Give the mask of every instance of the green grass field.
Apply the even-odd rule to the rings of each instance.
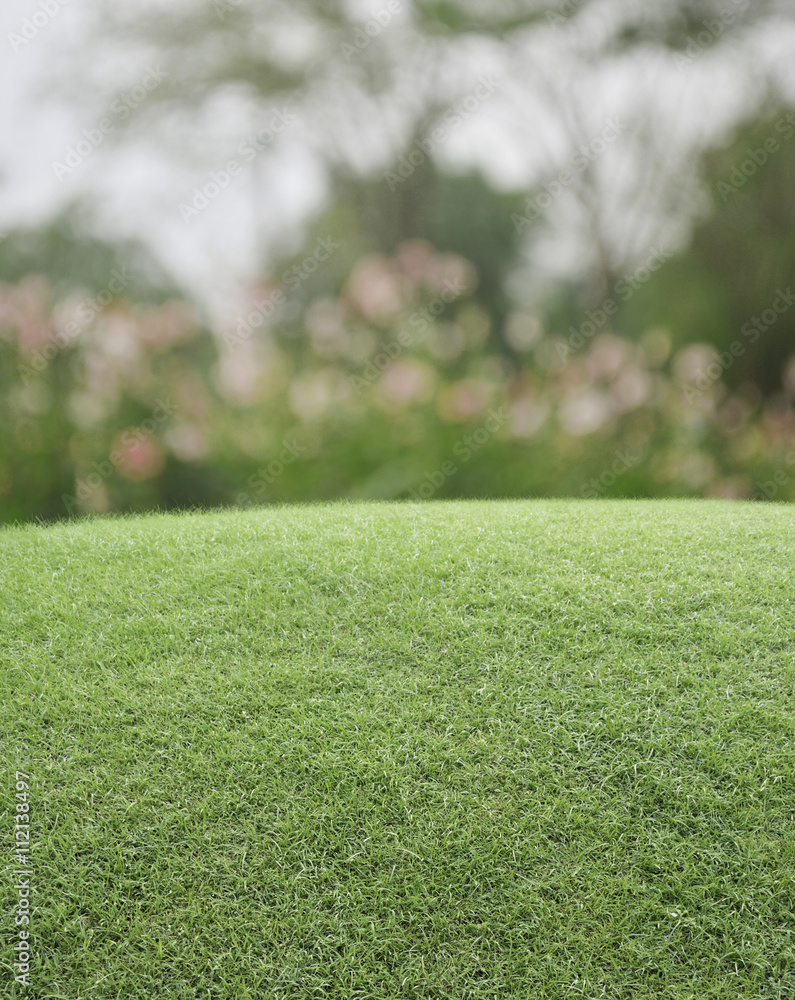
[[[46,998],[542,998],[790,998],[795,996],[795,748],[793,737],[795,507],[713,502],[534,501],[312,506],[99,520],[0,531],[3,803],[2,996]],[[15,982],[15,771],[28,773],[31,830],[30,988]]]

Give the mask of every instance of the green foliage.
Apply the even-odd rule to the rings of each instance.
[[[667,264],[626,303],[616,320],[616,328],[626,333],[657,322],[670,330],[676,346],[705,341],[723,352],[739,339],[746,348],[724,378],[733,389],[751,381],[766,394],[779,393],[795,339],[795,308],[787,308],[771,322],[761,321],[758,338],[751,344],[742,329],[772,307],[781,292],[794,291],[792,277],[795,272],[795,194],[792,189],[792,177],[795,170],[795,114],[782,108],[762,121],[744,125],[726,148],[711,152],[704,167],[711,194],[711,207],[695,226],[689,248]]]
[[[76,202],[63,211],[45,226],[12,230],[0,243],[0,282],[17,283],[30,274],[44,274],[60,298],[77,289],[99,291],[105,287],[114,272],[124,272],[123,290],[127,297],[140,301],[160,303],[179,293],[178,287],[141,243],[105,240],[95,236],[85,206]]]
[[[512,309],[500,330],[477,299],[477,274],[470,261],[417,240],[401,244],[393,255],[369,254],[345,267],[328,251],[329,268],[347,276],[333,287],[314,257],[306,257],[255,289],[237,317],[214,332],[201,326],[189,304],[175,299],[158,306],[135,305],[109,291],[56,298],[44,278],[32,276],[16,285],[0,286],[0,418],[9,431],[0,441],[0,516],[6,521],[128,510],[334,498],[687,495],[793,498],[795,361],[788,363],[780,396],[766,400],[753,386],[728,389],[732,365],[743,359],[703,344],[676,346],[665,327],[648,328],[638,342],[594,329],[582,333],[545,328],[542,316]]]
[[[334,179],[335,198],[314,223],[306,245],[311,245],[315,237],[330,233],[342,243],[342,250],[325,270],[328,278],[339,288],[360,257],[367,253],[393,254],[406,240],[425,239],[438,250],[457,254],[469,260],[476,268],[479,283],[473,294],[480,307],[489,314],[495,347],[507,354],[511,353],[510,345],[499,339],[509,306],[505,291],[505,281],[519,254],[520,242],[510,217],[520,211],[524,199],[520,195],[497,193],[480,173],[449,174],[441,171],[428,158],[384,198],[384,178],[369,180],[338,170]]]

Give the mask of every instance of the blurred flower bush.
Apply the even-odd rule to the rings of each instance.
[[[795,500],[795,357],[788,364],[779,394],[765,397],[750,383],[730,391],[723,379],[727,363],[713,347],[693,343],[675,350],[665,327],[639,331],[633,340],[604,331],[577,351],[537,316],[520,310],[508,314],[502,338],[491,337],[490,320],[473,296],[478,276],[471,262],[421,241],[408,241],[391,256],[371,255],[359,260],[335,295],[274,296],[275,282],[265,278],[223,330],[209,331],[184,300],[148,307],[107,291],[55,300],[48,280],[36,274],[0,289],[0,370],[4,434],[0,446],[0,507],[4,521],[150,509],[334,498],[672,495]],[[511,346],[510,358],[492,346],[500,341]]]

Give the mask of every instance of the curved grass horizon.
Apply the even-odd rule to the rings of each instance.
[[[31,989],[14,983],[12,947],[18,928],[6,917],[1,970],[13,998],[403,998],[784,998],[795,995],[795,751],[792,703],[795,572],[795,509],[784,505],[698,501],[533,500],[323,504],[85,520],[1,529],[3,812],[8,844],[13,840],[14,773],[30,773]],[[4,913],[13,915],[18,899],[8,860],[0,894]]]

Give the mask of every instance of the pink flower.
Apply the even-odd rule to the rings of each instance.
[[[425,282],[428,289],[435,294],[454,291],[457,298],[474,290],[478,282],[477,272],[472,262],[453,252],[435,256],[425,276]]]
[[[365,320],[377,322],[387,321],[399,314],[404,305],[403,284],[388,261],[381,255],[371,255],[358,262],[348,280],[346,295],[350,304]]]
[[[616,411],[621,412],[632,410],[646,402],[651,392],[652,386],[651,380],[646,372],[631,364],[621,372],[611,388],[611,393]]]
[[[494,391],[492,383],[483,380],[469,379],[462,379],[446,388],[439,398],[438,407],[441,417],[450,422],[463,422],[480,413],[488,407]]]
[[[121,475],[132,481],[138,482],[153,478],[161,472],[165,465],[165,454],[160,442],[150,435],[145,434],[139,429],[133,428],[120,433],[116,438],[111,452],[113,464],[117,467]]]
[[[171,300],[156,308],[143,308],[139,309],[137,334],[142,344],[156,352],[162,352],[174,345],[191,340],[196,335],[196,317],[192,306],[187,301]]]
[[[531,395],[526,395],[518,398],[513,401],[510,408],[510,429],[515,437],[531,437],[544,423],[549,413],[549,405]]]
[[[574,436],[581,436],[600,429],[612,417],[612,410],[608,395],[594,389],[589,389],[564,400],[560,406],[558,415],[561,424],[568,433]]]
[[[405,241],[398,247],[394,257],[397,267],[417,285],[423,279],[428,272],[434,256],[434,249],[428,242],[419,239]]]
[[[415,401],[424,401],[429,398],[433,390],[433,372],[429,367],[413,360],[408,359],[397,361],[388,367],[379,382],[379,392],[383,394],[387,401],[400,405],[406,405]]]
[[[618,337],[608,334],[602,334],[596,338],[585,360],[585,368],[590,382],[596,382],[616,378],[629,358],[630,346],[627,342]]]
[[[712,345],[696,343],[686,346],[679,350],[673,360],[673,370],[676,381],[683,383],[693,383],[700,378],[713,382],[714,378],[710,371],[719,379],[723,371],[718,363],[718,352]]]

